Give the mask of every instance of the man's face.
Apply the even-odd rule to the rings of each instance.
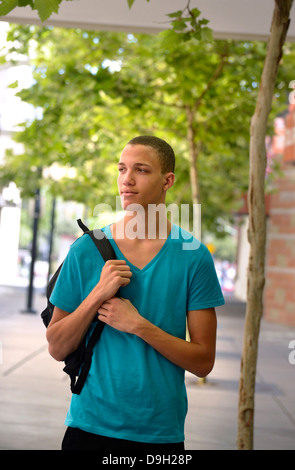
[[[140,145],[127,145],[122,152],[118,166],[119,173],[118,178],[118,185],[121,203],[124,210],[131,204],[139,204],[146,210],[149,204],[157,204],[165,202],[165,195],[164,186],[165,188],[166,175],[162,174],[160,161],[155,150],[151,147]]]

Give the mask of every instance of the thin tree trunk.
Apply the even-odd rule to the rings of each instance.
[[[199,204],[200,202],[198,175],[197,166],[198,152],[195,140],[194,125],[194,110],[190,106],[186,106],[187,123],[188,127],[187,134],[189,147],[190,161],[190,176],[192,196],[192,200],[193,204]]]
[[[250,253],[248,269],[248,282],[247,303],[240,381],[239,398],[238,431],[237,445],[239,450],[251,450],[253,446],[254,412],[256,370],[260,324],[263,311],[263,293],[265,281],[265,255],[266,233],[265,198],[265,181],[266,157],[265,140],[268,118],[271,108],[278,68],[283,51],[283,46],[289,25],[289,16],[293,0],[275,0],[275,5],[267,51],[256,108],[251,123],[250,156],[250,169],[248,199],[249,213],[249,226],[248,235],[250,246]]]

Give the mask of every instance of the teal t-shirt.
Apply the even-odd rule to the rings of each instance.
[[[184,426],[187,409],[187,397],[184,379],[184,370],[169,361],[141,339],[132,334],[121,332],[106,325],[99,341],[95,347],[90,371],[80,395],[73,395],[65,423],[66,425],[104,436],[150,443],[173,443],[184,441]],[[112,244],[118,259],[125,259],[133,274],[129,285],[120,289],[121,297],[129,299],[141,315],[165,331],[182,339],[186,339],[186,321],[187,311],[202,309],[223,305],[224,301],[215,270],[211,254],[206,247],[174,224],[169,236],[159,253],[142,269],[137,268],[126,259],[113,239],[109,226],[103,229]],[[84,235],[73,243],[65,260],[50,300],[56,306],[70,313],[76,309],[99,281],[104,262],[93,242],[89,236]]]

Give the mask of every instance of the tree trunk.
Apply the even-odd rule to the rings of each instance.
[[[195,140],[194,123],[194,110],[190,106],[186,106],[187,123],[188,127],[187,134],[189,147],[190,161],[190,176],[192,196],[192,200],[193,204],[199,204],[200,202],[199,186],[198,179],[197,164],[198,152]]]
[[[289,16],[293,0],[275,0],[275,5],[267,51],[256,108],[251,123],[250,156],[250,169],[248,199],[249,215],[249,224],[248,237],[250,245],[250,253],[248,269],[248,281],[247,304],[240,380],[239,397],[238,430],[237,445],[239,450],[249,450],[253,449],[254,405],[256,370],[260,324],[263,311],[263,292],[265,280],[265,255],[266,233],[265,198],[265,181],[266,159],[265,139],[268,119],[271,107],[279,63],[282,56],[284,43],[289,25]]]

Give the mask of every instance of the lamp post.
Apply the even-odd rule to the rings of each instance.
[[[37,313],[33,308],[33,303],[34,281],[34,270],[37,253],[37,246],[38,226],[40,215],[40,190],[38,187],[35,192],[34,204],[33,223],[33,234],[31,252],[31,256],[30,273],[28,290],[27,297],[27,302],[26,309],[21,312],[23,313]]]
[[[56,201],[56,197],[54,196],[52,201],[51,216],[50,234],[49,239],[49,243],[48,262],[48,266],[47,285],[48,285],[50,278],[51,272],[51,268],[52,260],[51,262],[53,247],[53,243],[55,224],[55,219]]]

